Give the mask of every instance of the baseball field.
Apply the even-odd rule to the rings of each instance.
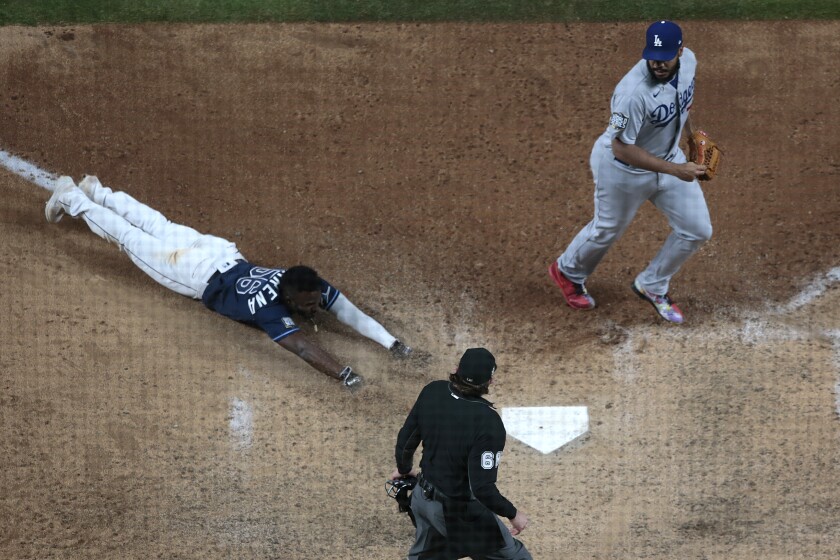
[[[665,12],[666,2],[625,2],[613,13],[594,2],[546,2],[526,13],[495,0],[477,17],[475,2],[315,2],[196,2],[168,2],[4,2],[0,15],[0,148],[53,174],[96,175],[181,223],[234,241],[251,261],[268,266],[310,265],[424,357],[402,364],[325,313],[304,332],[366,375],[366,389],[353,395],[255,331],[157,285],[79,221],[45,222],[46,190],[0,166],[0,559],[258,558],[391,560],[404,557],[414,529],[385,493],[397,432],[422,386],[453,371],[465,347],[486,346],[500,364],[491,399],[499,406],[588,406],[590,434],[572,446],[544,455],[509,436],[498,488],[532,518],[521,540],[540,559],[837,559],[840,553],[840,112],[837,100],[840,21],[836,2],[712,2],[702,10],[692,2]],[[662,17],[677,18],[699,63],[692,120],[718,140],[725,153],[718,177],[704,186],[715,234],[674,279],[672,295],[688,317],[684,326],[665,325],[629,288],[670,231],[664,217],[647,204],[586,284],[600,305],[587,313],[566,308],[546,269],[593,214],[593,190],[588,161],[592,143],[607,125],[612,87],[640,57],[647,21]]]

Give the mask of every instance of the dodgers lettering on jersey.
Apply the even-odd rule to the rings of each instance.
[[[615,137],[627,144],[635,144],[657,157],[672,160],[678,155],[678,141],[693,102],[695,87],[696,57],[690,49],[684,47],[679,69],[674,78],[669,83],[659,83],[649,74],[646,60],[640,60],[622,79],[616,87],[611,102],[611,116],[606,130],[598,140],[605,147],[611,150],[611,140]],[[643,172],[621,162],[615,161],[616,165],[635,172]]]
[[[660,104],[648,112],[648,122],[656,128],[663,128],[673,121],[677,116],[677,102],[679,100],[680,114],[685,114],[690,110],[695,86],[694,78],[687,89],[679,90],[679,74],[668,84],[676,89],[676,95],[673,102]],[[664,90],[666,85],[659,86]]]
[[[202,297],[202,301],[208,308],[234,320],[260,328],[276,341],[300,330],[294,321],[289,310],[281,299],[279,285],[285,269],[275,269],[259,267],[247,262],[241,262],[228,271],[219,275],[209,284]],[[322,279],[319,307],[328,311],[340,294],[338,290]]]

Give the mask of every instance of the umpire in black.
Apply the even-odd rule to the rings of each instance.
[[[399,433],[395,452],[397,468],[391,475],[391,480],[418,475],[418,483],[412,493],[411,507],[416,520],[416,541],[409,551],[408,560],[452,560],[468,556],[474,560],[531,560],[532,556],[520,541],[513,538],[527,526],[529,519],[500,493],[495,484],[506,437],[504,425],[491,403],[481,396],[488,394],[496,367],[494,356],[485,348],[470,348],[463,354],[456,372],[450,375],[449,380],[433,381],[422,390]],[[421,473],[412,468],[414,452],[422,441]],[[496,515],[509,519],[512,527],[509,531]]]

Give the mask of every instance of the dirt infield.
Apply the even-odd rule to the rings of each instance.
[[[0,292],[0,558],[338,558],[376,560],[401,558],[413,539],[410,522],[384,494],[397,431],[422,385],[451,371],[464,347],[483,344],[495,352],[501,368],[493,397],[498,406],[583,405],[590,407],[591,435],[576,448],[543,455],[509,438],[498,486],[533,522],[522,538],[536,558],[834,559],[840,556],[840,435],[837,388],[840,365],[840,139],[839,76],[831,62],[840,54],[840,22],[729,23],[689,22],[682,27],[699,60],[694,122],[714,135],[726,150],[720,177],[705,187],[715,233],[675,279],[672,294],[689,319],[681,328],[662,324],[628,287],[668,234],[665,218],[647,205],[587,284],[600,306],[590,313],[569,310],[546,274],[547,266],[592,215],[592,186],[587,163],[592,142],[606,125],[611,89],[640,54],[644,26],[632,24],[520,25],[397,25],[105,26],[62,28],[0,28],[0,148],[76,180],[88,172],[154,206],[173,220],[233,240],[250,260],[273,267],[308,263],[404,340],[431,355],[427,362],[397,365],[380,349],[324,316],[314,337],[370,380],[365,392],[352,396],[258,333],[159,287],[79,222],[45,223],[43,209],[49,193],[0,168],[0,258],[4,288]]]

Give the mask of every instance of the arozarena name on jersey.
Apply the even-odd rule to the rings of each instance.
[[[661,104],[650,112],[650,123],[657,127],[663,127],[670,123],[676,115],[676,101],[669,104]],[[695,80],[693,79],[690,85],[685,91],[678,95],[680,106],[680,113],[684,113],[690,108],[695,87]]]
[[[251,314],[255,314],[256,310],[264,307],[267,303],[275,300],[278,295],[278,286],[284,270],[270,269],[255,267],[250,272],[250,276],[241,278],[236,283],[236,292],[242,295],[252,295],[247,302]]]

